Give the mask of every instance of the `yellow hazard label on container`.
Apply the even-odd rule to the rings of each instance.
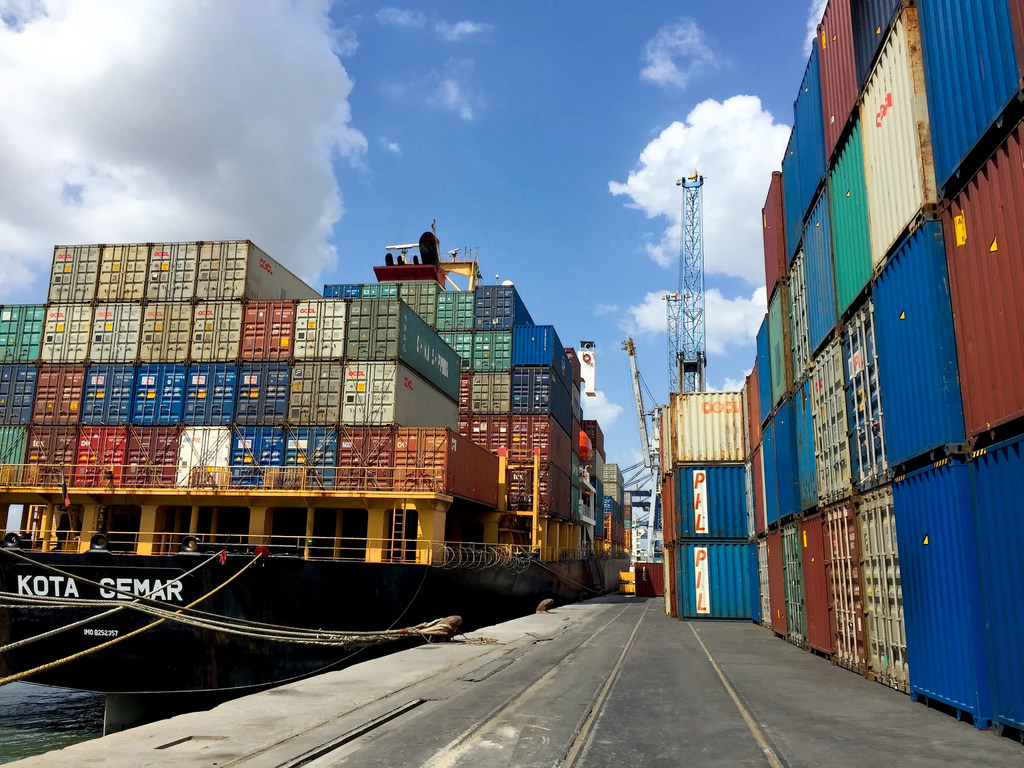
[[[254,398],[258,398],[259,394],[259,390],[251,390],[249,394],[249,397]]]
[[[155,391],[149,391],[146,393],[147,399],[155,399]]]
[[[357,383],[357,391],[360,392],[364,392],[366,388],[365,383],[361,382]]]
[[[103,399],[106,393],[102,391],[98,391],[96,394],[96,398],[99,399]]]
[[[107,331],[111,331],[112,329],[112,323],[105,323],[104,326],[104,330]]]
[[[905,311],[902,311],[899,317],[899,318],[901,321],[906,319]]]
[[[56,332],[60,333],[64,331],[64,326],[61,322],[56,325]]]
[[[928,535],[925,535],[923,542],[923,545],[927,546],[929,543],[929,539]]]
[[[314,320],[309,320],[307,323],[307,328],[311,329],[315,329],[316,327],[316,321]]]
[[[289,346],[290,340],[288,337],[283,337],[280,342],[280,346],[285,347]]]
[[[967,240],[966,217],[964,213],[961,213],[953,217],[956,243],[959,248],[966,244]]]
[[[162,331],[163,327],[162,322],[156,322],[154,326],[154,330],[157,331]]]
[[[115,263],[111,265],[111,269],[114,271],[118,271],[120,269],[120,265],[119,263]]]
[[[161,263],[160,267],[161,271],[165,271],[169,270],[169,263],[164,262],[166,263]]]
[[[989,248],[989,252],[994,252],[998,251],[998,245],[997,240],[998,239],[994,238]]]
[[[70,406],[70,411],[74,411],[78,410],[79,404],[77,403],[71,403]]]
[[[70,273],[72,270],[72,266],[70,265],[65,265],[63,271],[66,273]]]
[[[206,391],[204,390],[199,390],[197,393],[197,398],[200,399],[204,399],[206,396]]]
[[[807,544],[807,536],[806,531],[805,529],[802,533],[803,542],[803,546],[805,549],[808,545]]]

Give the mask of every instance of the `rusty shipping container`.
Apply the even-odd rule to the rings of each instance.
[[[295,329],[295,304],[291,301],[253,301],[245,305],[240,352],[240,358],[244,360],[265,361],[281,361],[291,359]]]
[[[190,357],[193,362],[230,362],[238,359],[243,315],[243,305],[237,301],[219,301],[217,302],[200,302],[195,304]]]
[[[203,300],[275,300],[320,298],[319,293],[302,281],[251,241],[240,241],[199,242],[196,291],[196,298]]]
[[[868,666],[868,653],[863,601],[861,592],[860,555],[854,500],[846,499],[824,509],[826,529],[825,534],[828,601],[832,639],[832,659],[834,663],[861,674],[866,673]]]
[[[83,362],[87,359],[92,318],[92,306],[84,304],[52,304],[47,307],[44,324],[41,349],[39,359],[45,363],[76,363]]]
[[[149,244],[126,244],[122,245],[107,245],[102,248],[96,297],[100,301],[111,302],[140,301],[145,297],[150,249]]]
[[[131,426],[129,434],[129,439],[126,454],[126,464],[122,477],[122,484],[128,487],[171,487],[175,483],[180,435],[180,428],[176,426],[148,427],[139,427]]]
[[[73,365],[45,365],[40,365],[37,379],[35,400],[32,413],[32,423],[37,424],[79,424],[85,380],[85,367]]]
[[[565,520],[572,519],[573,511],[570,507],[570,479],[568,475],[550,464],[542,464],[540,470],[538,507],[540,511]],[[508,490],[510,511],[530,511],[533,507],[533,471],[532,466],[513,470],[509,474]]]
[[[720,392],[716,393],[671,393],[668,411],[675,443],[671,456],[675,464],[726,462],[742,463],[745,458],[744,408],[742,392]]]
[[[466,436],[475,443],[496,454],[501,450],[508,451],[511,445],[511,417],[507,415],[474,415],[468,418]]]
[[[25,457],[26,469],[26,480],[31,484],[59,487],[63,478],[72,478],[78,445],[78,427],[73,425],[34,425],[29,428]]]
[[[498,461],[496,456],[450,429],[433,427],[398,427],[395,437],[395,490],[425,488],[436,488],[445,493],[492,507],[498,504]]]
[[[551,415],[529,415],[513,414],[510,419],[509,461],[515,464],[532,464],[534,455],[534,449],[540,449],[540,463],[550,463],[566,474],[570,474],[572,453],[570,438]]]
[[[191,305],[184,303],[165,302],[148,304],[143,311],[139,349],[139,358],[141,362],[164,363],[185,363],[189,357],[192,335],[193,309]]]
[[[104,426],[99,427],[82,427],[79,432],[79,440],[72,484],[78,487],[106,487],[111,484],[121,485],[124,466],[126,462],[128,438],[128,428],[124,426]]]
[[[93,301],[96,297],[100,261],[102,249],[100,245],[79,245],[75,246],[55,246],[50,279],[48,298],[49,303],[85,303]]]
[[[89,350],[89,358],[90,362],[113,363],[132,363],[138,358],[142,318],[142,309],[140,305],[121,302],[115,303],[97,304],[93,312],[92,334]]]
[[[395,459],[395,442],[396,428],[392,426],[382,427],[342,426],[338,431],[337,452],[338,470],[336,478],[336,488],[343,490],[389,490],[393,487]]]
[[[146,297],[149,301],[166,302],[190,301],[195,297],[198,266],[198,242],[182,242],[180,243],[155,243],[151,249],[146,290]]]
[[[831,0],[827,5],[817,32],[822,99],[826,159],[831,157],[841,134],[855,108],[859,91],[856,72],[851,12],[851,0]]]
[[[832,651],[832,642],[828,601],[827,574],[827,554],[829,550],[825,548],[824,517],[822,513],[803,518],[800,522],[800,529],[804,592],[804,602],[807,631],[806,640],[809,647],[829,656]]]
[[[968,435],[976,438],[986,431],[1024,415],[1024,295],[1024,271],[1021,259],[1024,248],[1024,124],[1019,124],[978,173],[950,203],[943,217],[960,382],[962,389],[965,425]]]
[[[459,406],[460,416],[471,414],[471,408],[472,386],[473,374],[466,372],[460,373],[459,394]]]
[[[768,532],[767,539],[767,547],[770,617],[770,626],[775,634],[784,639],[787,635],[787,620],[786,591],[781,530],[776,529]]]
[[[786,246],[784,202],[781,172],[774,170],[764,205],[762,209],[763,245],[767,297],[772,297],[779,279],[787,275],[788,256]]]
[[[745,379],[744,393],[745,401],[745,410],[747,449],[748,455],[761,443],[760,395],[758,363],[756,359],[751,373]]]

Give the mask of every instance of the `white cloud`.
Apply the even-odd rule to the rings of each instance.
[[[617,420],[623,409],[621,405],[610,402],[604,392],[598,390],[593,397],[585,395],[581,397],[585,417],[590,420],[597,420],[601,425],[603,430],[608,428]],[[600,369],[597,374],[600,375]]]
[[[741,296],[730,299],[725,298],[719,290],[713,289],[705,291],[705,326],[707,354],[724,355],[729,347],[743,347],[753,343],[767,308],[767,298],[765,286],[759,286],[748,299]]]
[[[487,32],[492,29],[492,25],[484,23],[469,21],[461,21],[454,23],[440,21],[435,24],[435,30],[442,39],[449,42],[457,42],[471,36]]]
[[[450,111],[458,115],[463,120],[472,121],[484,105],[484,101],[474,87],[472,80],[474,62],[468,59],[448,60],[442,70],[432,72],[427,78],[431,83],[427,100],[428,105]]]
[[[333,50],[335,39],[324,2],[282,3],[267,0],[205,4],[163,0],[97,0],[86,4],[64,0],[48,0],[43,14],[19,16],[21,26],[0,25],[0,136],[0,267],[6,275],[0,297],[28,297],[25,288],[46,283],[54,245],[67,243],[249,238],[310,282],[337,259],[327,240],[343,209],[332,166],[338,158],[358,159],[366,149],[366,138],[352,126],[348,99],[353,84]],[[20,3],[32,11],[39,3]]]
[[[400,145],[396,142],[388,140],[386,137],[382,137],[379,141],[381,147],[389,152],[401,156],[402,152]]]
[[[809,57],[816,38],[818,25],[822,19],[828,0],[812,0],[807,19],[807,38],[805,43],[804,54]]]
[[[667,310],[664,298],[671,290],[648,293],[641,304],[629,307],[621,324],[622,329],[631,335],[664,334],[667,330]]]
[[[645,65],[641,72],[642,79],[664,86],[685,88],[691,79],[702,71],[705,67],[716,63],[714,55],[705,42],[702,30],[692,19],[685,18],[662,27],[654,37],[645,44],[642,58]]]
[[[703,190],[704,273],[738,276],[754,284],[763,279],[763,246],[761,213],[772,171],[779,168],[791,128],[775,122],[757,97],[738,95],[721,102],[707,100],[698,104],[682,122],[673,122],[642,150],[638,165],[625,182],[609,182],[611,194],[629,196],[629,206],[644,212],[648,218],[662,217],[669,222],[659,239],[646,243],[649,258],[665,268],[678,265],[680,242],[681,191],[675,182],[697,169],[705,179]]]
[[[426,19],[422,13],[390,7],[386,7],[377,11],[375,17],[380,24],[387,26],[392,26],[410,28],[421,28],[425,27]]]
[[[595,314],[599,316],[615,313],[619,311],[619,306],[616,304],[598,304],[595,308]]]

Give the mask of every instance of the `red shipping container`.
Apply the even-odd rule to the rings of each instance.
[[[761,443],[761,429],[758,370],[758,364],[755,359],[753,371],[745,380],[745,394],[747,429],[747,455],[752,455],[753,451]]]
[[[290,301],[259,301],[246,303],[245,309],[240,358],[244,360],[264,361],[289,360],[292,356],[295,322],[295,303]]]
[[[761,446],[759,444],[753,454],[751,461],[752,482],[754,509],[755,532],[762,535],[766,529],[766,513],[764,487],[764,480],[763,457]]]
[[[121,485],[124,466],[126,459],[128,439],[128,428],[123,426],[111,427],[84,427],[80,429],[73,484],[78,487],[106,487],[114,485]]]
[[[669,583],[669,592],[666,598],[667,602],[666,613],[671,616],[678,616],[678,604],[677,583],[675,578],[670,578]],[[665,567],[671,575],[676,573],[676,550],[674,546],[672,547],[666,547],[664,551],[665,563]]]
[[[510,442],[511,416],[506,415],[469,416],[468,438],[485,449],[497,455],[501,449],[509,450]]]
[[[130,427],[124,472],[121,481],[124,486],[137,488],[174,487],[176,480],[180,427]]]
[[[367,427],[342,425],[338,435],[338,470],[336,476],[336,487],[345,490],[392,490],[394,485],[395,439],[396,427]]]
[[[774,170],[762,214],[765,274],[767,297],[771,298],[778,280],[788,274],[788,257],[786,248],[782,177],[781,172]]]
[[[39,364],[36,391],[32,415],[32,422],[38,424],[79,424],[85,377],[85,366]]]
[[[449,428],[421,427],[398,427],[395,436],[395,490],[435,491],[475,501],[494,508],[497,504],[498,478],[498,461],[495,455]]]
[[[574,348],[570,347],[563,348],[569,359],[572,371],[572,382],[577,392],[582,384],[582,370],[579,358]]]
[[[541,463],[539,483],[540,489],[538,504],[539,511],[567,520],[571,519],[570,496],[570,480],[568,475],[553,465]],[[533,506],[533,475],[531,466],[510,470],[508,488],[510,511],[531,511]],[[622,543],[621,535],[612,524],[612,542]]]
[[[973,438],[994,427],[1024,415],[1024,294],[1024,215],[1024,124],[1019,125],[962,191],[952,200],[942,215],[949,273],[955,335],[966,431]]]
[[[803,569],[804,601],[807,626],[807,643],[811,648],[826,654],[831,654],[831,637],[825,557],[826,553],[824,541],[824,517],[820,513],[803,519],[800,523],[802,544],[801,548]]]
[[[59,488],[63,480],[71,484],[78,445],[78,427],[69,425],[53,426],[33,425],[29,429],[26,451],[26,480],[29,484],[55,487]]]
[[[459,433],[463,436],[471,439],[470,428],[470,417],[468,414],[460,412],[459,419]]]
[[[850,0],[829,0],[818,29],[817,43],[819,47],[819,58],[826,158],[831,158],[841,133],[855,107],[858,93],[852,26]]]
[[[868,670],[868,652],[863,603],[861,595],[860,556],[854,501],[848,499],[825,508],[827,558],[826,563],[833,661],[839,665],[862,674]]]
[[[460,414],[471,414],[471,409],[472,381],[474,373],[470,372],[462,372],[460,376],[459,401],[459,408]]]
[[[542,466],[548,462],[568,475],[571,471],[572,447],[569,437],[552,415],[528,415],[516,414],[511,417],[509,459],[511,464],[533,464],[534,448],[540,448],[540,459]]]
[[[769,601],[771,613],[771,626],[774,633],[781,638],[787,639],[787,622],[786,598],[781,530],[777,529],[768,533],[767,540],[769,580]]]
[[[604,435],[599,423],[595,420],[590,420],[584,419],[581,423],[582,428],[590,438],[595,451],[603,457],[605,456]]]
[[[640,597],[659,597],[664,595],[664,582],[663,563],[645,562],[637,562],[634,569],[635,583],[635,596]]]

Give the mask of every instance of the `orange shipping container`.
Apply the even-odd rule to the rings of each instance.
[[[496,456],[450,429],[433,427],[398,427],[395,437],[395,489],[425,490],[436,489],[444,493],[478,502],[491,507],[497,506],[498,461]]]
[[[261,301],[247,303],[245,310],[243,332],[241,343],[241,359],[246,360],[272,361],[291,359],[292,355],[295,321],[295,303],[290,301]]]
[[[40,364],[38,374],[36,391],[31,422],[39,424],[75,424],[79,423],[85,378],[85,366],[58,365]]]
[[[540,448],[540,460],[542,464],[549,463],[568,475],[571,471],[572,447],[569,437],[552,415],[528,415],[516,414],[511,417],[511,433],[509,455],[510,462],[514,464],[532,464],[535,448]]]
[[[336,477],[336,488],[343,489],[389,490],[393,487],[394,479],[395,445],[395,427],[379,427],[347,426],[343,425],[339,430],[338,445],[338,471]]]

